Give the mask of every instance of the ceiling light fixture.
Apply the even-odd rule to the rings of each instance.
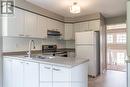
[[[70,8],[70,13],[71,13],[75,14],[80,13],[80,7],[77,2],[74,2]]]

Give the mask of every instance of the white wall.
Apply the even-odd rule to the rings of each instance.
[[[41,50],[41,47],[43,44],[48,45],[55,45],[55,43],[58,47],[59,48],[65,48],[66,46],[66,42],[65,41],[54,38],[44,39],[38,39],[34,38],[36,39],[32,38],[18,38],[14,37],[16,38],[12,37],[3,37],[3,52],[9,52],[24,51],[28,51],[28,44],[29,40],[33,40],[32,39],[35,41],[36,45],[36,50]]]

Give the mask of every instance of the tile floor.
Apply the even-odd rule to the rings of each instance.
[[[89,87],[126,87],[126,72],[114,71],[109,70],[105,72],[107,73],[103,74],[105,75],[99,76],[96,78],[89,78]]]

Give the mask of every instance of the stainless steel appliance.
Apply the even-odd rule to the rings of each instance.
[[[50,55],[63,57],[67,57],[67,51],[62,50],[62,51],[57,49],[57,45],[42,45],[42,53],[45,54]]]

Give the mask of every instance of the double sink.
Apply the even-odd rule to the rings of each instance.
[[[37,59],[51,59],[56,58],[54,56],[50,56],[40,55],[31,55],[31,57],[30,57],[27,55],[23,56],[26,58]]]

